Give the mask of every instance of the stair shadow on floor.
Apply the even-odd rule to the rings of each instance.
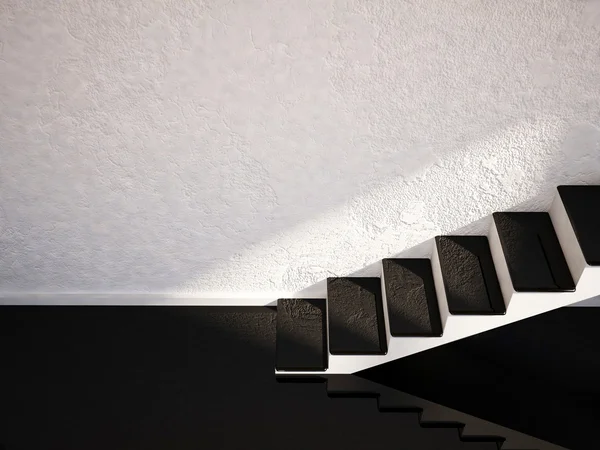
[[[600,336],[597,332],[597,325],[600,320],[600,308],[575,307],[559,309],[376,367],[360,372],[360,376],[373,381],[498,424],[573,449],[589,450],[591,442],[595,442],[600,419],[600,389],[597,381],[600,377]]]
[[[418,414],[418,419],[420,426],[430,429],[453,429],[464,443],[493,443],[499,449],[511,449],[566,450],[564,448],[478,418],[423,399],[355,375],[331,375],[321,378],[326,381],[327,395],[333,398],[367,398],[376,400],[371,407],[377,407],[382,414],[398,417],[402,414]]]

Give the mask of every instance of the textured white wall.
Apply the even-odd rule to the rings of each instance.
[[[0,11],[0,292],[162,292],[198,294],[300,290],[330,274],[346,275],[381,258],[397,254],[441,232],[451,232],[496,211],[523,205],[545,207],[557,183],[600,181],[600,1],[566,0],[440,0],[411,2],[392,0],[141,1],[137,0],[1,0]]]

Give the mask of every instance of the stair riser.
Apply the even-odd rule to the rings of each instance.
[[[387,348],[389,348],[389,345],[392,338],[390,330],[389,322],[389,315],[385,282],[382,264],[379,264],[380,271],[378,275],[377,275],[380,279],[381,287],[383,308],[384,320],[385,333]]]
[[[561,199],[560,195],[556,195],[553,202],[549,213],[558,238],[560,243],[572,276],[577,285],[581,277],[588,266],[570,221],[564,205]]]
[[[488,235],[492,257],[503,296],[507,310],[510,311],[510,302],[516,291],[513,286],[506,261],[503,249],[502,248],[496,225],[492,219],[491,226]]]
[[[433,249],[431,259],[433,276],[440,314],[443,329],[445,330],[450,316],[449,308],[442,274],[440,261],[437,247],[434,242],[432,245]]]

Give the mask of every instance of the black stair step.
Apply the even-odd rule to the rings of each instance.
[[[284,371],[319,371],[326,370],[328,366],[327,335],[326,320],[326,299],[279,299],[277,306],[276,345],[276,369]]]
[[[505,314],[506,309],[491,253],[487,237],[483,236],[436,236],[436,242],[449,310],[450,314]]]
[[[415,258],[413,259],[386,259],[382,260],[389,323],[391,335],[396,337],[403,336],[424,336],[439,337],[443,334],[438,302],[436,294],[430,259]]]
[[[600,186],[596,185],[594,186],[559,186],[558,191],[565,208],[586,261],[590,265],[596,266],[600,264]]]
[[[387,349],[380,279],[368,277],[347,277],[343,278],[328,278],[327,283],[328,298],[327,302],[329,326],[329,347],[331,354],[387,354]]]
[[[539,291],[548,292],[571,291],[575,290],[575,285],[548,213],[542,212],[500,212],[492,214],[494,219],[514,289],[523,292]]]

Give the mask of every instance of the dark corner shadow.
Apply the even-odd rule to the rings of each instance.
[[[132,450],[196,450],[200,448],[223,450],[250,448],[269,450],[289,449],[330,448],[386,450],[397,443],[399,432],[407,449],[461,448],[456,436],[421,429],[412,417],[382,417],[372,404],[366,405],[358,399],[335,401],[329,399],[323,386],[310,383],[279,383],[274,373],[275,311],[265,308],[154,307],[42,307],[0,307],[0,350],[3,366],[0,376],[0,442],[9,450],[37,450],[43,448],[67,450]]]
[[[223,412],[228,409],[231,423],[243,418],[250,424],[260,420],[265,411],[260,409],[260,402],[273,397],[276,385],[273,374],[275,326],[275,311],[265,308],[133,307],[5,307],[0,308],[0,351],[3,367],[0,373],[0,441],[10,450],[31,450],[43,448],[78,449],[176,449],[198,448],[199,442],[216,443],[226,440],[222,431]],[[231,394],[244,391],[237,401]],[[225,448],[237,448],[232,440]]]

